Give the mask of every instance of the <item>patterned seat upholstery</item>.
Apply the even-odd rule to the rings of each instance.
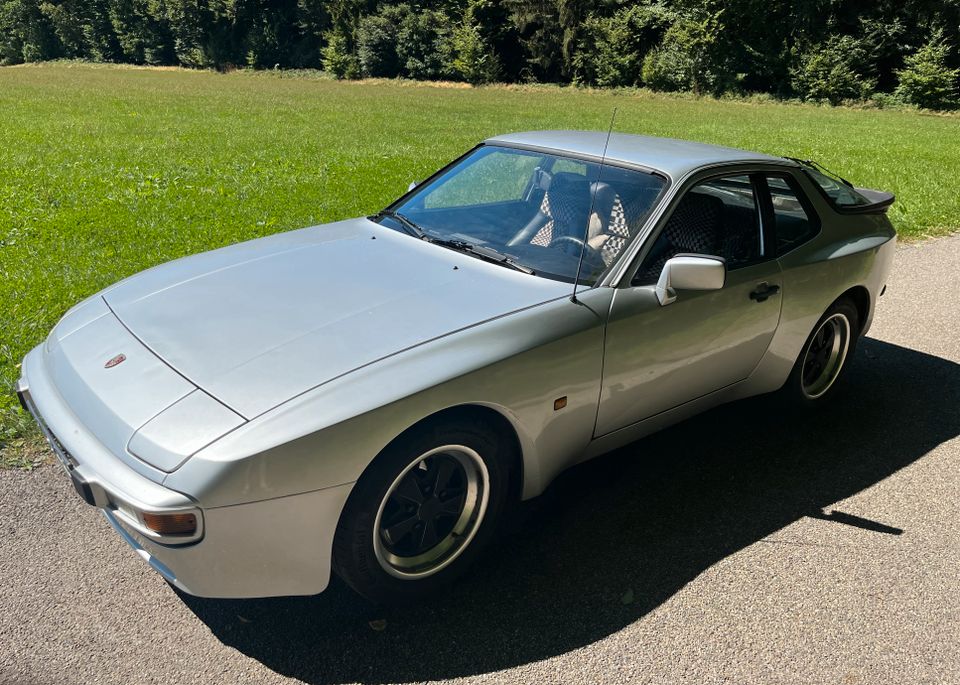
[[[547,246],[556,238],[562,236],[571,236],[582,237],[586,229],[588,215],[590,208],[590,184],[584,175],[565,172],[555,174],[541,204],[540,212],[547,217],[547,222],[537,232],[529,242],[534,245]]]
[[[724,204],[719,198],[702,193],[690,192],[682,198],[658,238],[641,272],[635,279],[635,283],[653,283],[658,279],[663,266],[667,260],[680,253],[689,253],[715,255],[719,253],[721,239]]]
[[[609,202],[599,207],[597,213],[601,223],[601,227],[597,236],[591,236],[590,244],[599,243],[599,252],[605,264],[609,266],[627,243],[631,236],[626,212],[620,195],[615,193],[611,190],[609,191],[612,196]],[[598,201],[603,194],[601,190],[598,194]]]
[[[759,234],[756,223],[756,212],[751,209],[727,204],[725,208],[725,218],[724,225],[725,229],[719,254],[727,260],[728,268],[734,268],[739,265],[748,263],[757,259],[760,255]]]
[[[636,229],[641,226],[653,202],[656,190],[644,192],[634,192],[625,202],[619,193],[606,183],[596,183],[596,196],[594,204],[594,211],[598,223],[596,231],[591,230],[589,243],[598,250],[604,262],[609,267],[633,236]]]

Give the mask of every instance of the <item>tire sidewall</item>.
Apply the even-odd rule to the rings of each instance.
[[[443,591],[468,568],[492,537],[508,498],[510,457],[505,441],[500,439],[495,430],[481,421],[459,421],[455,423],[431,423],[401,436],[376,458],[357,482],[340,517],[334,542],[333,570],[353,589],[373,602],[381,604],[399,604],[419,600]],[[489,491],[486,511],[473,538],[448,566],[429,576],[416,579],[397,578],[382,568],[375,553],[373,544],[375,522],[378,509],[398,474],[432,448],[459,443],[476,451],[486,467],[489,478]]]
[[[828,308],[815,325],[806,339],[785,386],[783,392],[788,400],[801,407],[816,407],[825,405],[838,395],[844,378],[851,364],[860,335],[859,313],[853,302],[846,298],[841,298]],[[838,313],[843,314],[848,321],[850,328],[850,338],[847,351],[841,367],[835,379],[824,394],[816,398],[810,398],[803,392],[802,372],[807,353],[811,343],[823,323],[828,319]]]

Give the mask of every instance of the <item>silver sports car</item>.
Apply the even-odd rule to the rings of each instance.
[[[485,141],[373,216],[287,232],[160,265],[121,282],[71,308],[44,342],[25,357],[17,392],[37,420],[81,497],[96,508],[136,552],[174,586],[195,596],[232,597],[315,594],[325,589],[333,571],[370,600],[395,602],[433,592],[463,571],[495,534],[497,523],[510,501],[536,497],[562,470],[723,402],[774,391],[798,406],[821,404],[830,397],[859,338],[868,330],[894,254],[895,233],[885,213],[893,195],[856,187],[810,162],[676,140],[596,132],[544,131],[501,136]]]

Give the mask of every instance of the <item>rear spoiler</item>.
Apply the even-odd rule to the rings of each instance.
[[[868,204],[849,206],[845,206],[837,209],[842,213],[855,214],[878,213],[885,213],[895,200],[895,195],[890,192],[858,187],[854,187],[854,190],[865,198],[870,201]]]

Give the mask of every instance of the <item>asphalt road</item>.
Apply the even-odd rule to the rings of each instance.
[[[522,506],[499,545],[451,595],[412,610],[376,610],[337,585],[316,598],[216,602],[178,596],[113,534],[100,514],[82,504],[57,466],[0,475],[0,683],[279,683],[297,679],[310,683],[433,681],[547,683],[960,683],[960,314],[960,236],[901,248],[871,336],[860,345],[842,398],[829,413],[788,415],[763,397],[724,407],[565,474],[544,497]]]

